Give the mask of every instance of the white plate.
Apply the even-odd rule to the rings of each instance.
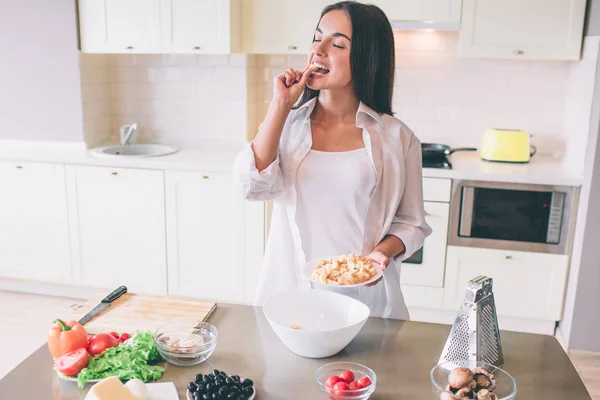
[[[375,264],[377,268],[377,273],[373,277],[366,281],[358,284],[345,285],[325,284],[311,279],[312,274],[315,268],[320,260],[314,260],[305,264],[303,268],[303,274],[311,283],[313,285],[325,287],[340,288],[354,288],[363,286],[374,282],[383,276],[383,270]]]
[[[187,400],[193,400],[193,396],[191,392],[190,392],[188,388],[186,391],[186,396]],[[256,389],[257,388],[253,387],[253,393],[249,398],[249,400],[253,400],[255,398],[256,394]],[[241,380],[242,383],[245,380]]]
[[[74,377],[70,377],[63,374],[56,370],[57,375],[62,379],[68,381],[76,382],[78,378]],[[93,380],[86,381],[86,384],[96,383],[103,379],[95,379]]]
[[[178,400],[179,398],[174,382],[157,382],[155,383],[145,383],[146,391],[146,400]],[[88,394],[84,400],[94,400],[95,396]]]

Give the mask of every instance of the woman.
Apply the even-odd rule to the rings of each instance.
[[[246,199],[261,201],[274,200],[272,223],[255,301],[258,306],[275,293],[309,285],[300,270],[307,261],[351,253],[365,255],[374,260],[384,271],[382,281],[359,290],[354,296],[369,306],[373,316],[401,319],[410,319],[400,288],[400,264],[422,246],[431,229],[425,221],[422,195],[421,144],[410,129],[392,115],[391,105],[395,64],[393,31],[385,14],[376,6],[344,1],[324,8],[316,29],[307,67],[302,71],[289,69],[274,78],[274,95],[267,114],[255,138],[237,157],[234,168],[238,184]]]

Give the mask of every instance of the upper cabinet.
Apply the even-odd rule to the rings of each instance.
[[[241,38],[241,0],[79,0],[79,18],[82,53],[227,53],[240,51]]]
[[[150,53],[160,51],[161,43],[161,20],[160,16],[161,0],[79,0],[80,33],[82,51],[86,53]]]
[[[242,12],[243,16],[243,49],[244,53],[279,54],[306,54],[310,50],[314,32],[319,20],[322,9],[333,2],[325,0],[307,0],[299,2],[276,0],[244,0]]]
[[[212,54],[238,52],[241,47],[241,0],[172,0],[163,2],[163,23],[166,28],[163,37],[163,51],[170,53],[208,53]]]
[[[464,57],[491,58],[539,59],[578,60],[580,56],[585,14],[586,0],[580,0],[463,0],[462,19],[459,42],[459,54]]]
[[[380,7],[391,21],[420,21],[427,22],[431,21],[440,22],[459,22],[461,15],[461,0],[421,0],[417,1],[413,0],[372,0],[366,2]]]

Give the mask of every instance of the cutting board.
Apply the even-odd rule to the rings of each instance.
[[[196,300],[168,297],[140,295],[127,293],[116,300],[105,310],[84,325],[88,333],[94,334],[113,331],[133,333],[138,330],[155,330],[162,325],[169,323],[180,323],[191,328],[195,327],[199,323],[207,320],[216,308],[216,303]],[[78,320],[99,304],[107,293],[103,293],[91,298],[72,314],[72,319]]]

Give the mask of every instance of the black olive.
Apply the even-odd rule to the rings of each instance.
[[[194,382],[190,382],[188,385],[188,390],[193,393],[197,391],[198,389],[198,385]]]
[[[208,394],[211,394],[216,391],[216,386],[212,383],[207,383],[205,389]]]
[[[236,399],[238,396],[238,394],[233,392],[229,392],[231,393],[228,393],[226,399],[229,400]]]
[[[202,395],[202,400],[209,400],[213,397],[210,394],[206,393]]]
[[[197,392],[194,392],[193,395],[193,399],[196,400],[202,400],[203,396],[203,395]]]
[[[235,375],[231,377],[233,380],[239,383],[240,381],[240,376],[236,375]]]
[[[229,385],[233,384],[235,382],[231,377],[227,377],[225,380],[226,384]]]
[[[203,382],[208,383],[212,381],[212,377],[209,375],[204,375],[203,380]]]
[[[219,394],[217,393],[213,393],[211,396],[212,399],[217,400],[220,398]]]
[[[241,386],[237,384],[233,384],[229,386],[231,390],[236,392],[240,392],[242,388],[241,387]]]
[[[214,369],[212,372],[213,375],[215,376],[219,375],[221,371],[217,370],[219,369]]]
[[[219,394],[222,395],[226,394],[226,393],[230,392],[230,389],[226,386],[221,386],[218,391]]]
[[[206,384],[204,383],[201,383],[197,384],[197,389],[196,391],[202,394],[206,392]]]
[[[242,391],[245,395],[250,396],[254,393],[254,391],[253,387],[249,386],[245,386],[247,387],[244,387],[243,391]]]
[[[242,386],[244,387],[253,386],[254,383],[253,382],[251,379],[246,379],[242,382]]]
[[[248,400],[249,396],[243,395],[245,394],[240,394],[237,398],[237,400]]]
[[[203,374],[199,374],[194,378],[193,382],[198,383],[203,382],[204,378],[202,375]]]

